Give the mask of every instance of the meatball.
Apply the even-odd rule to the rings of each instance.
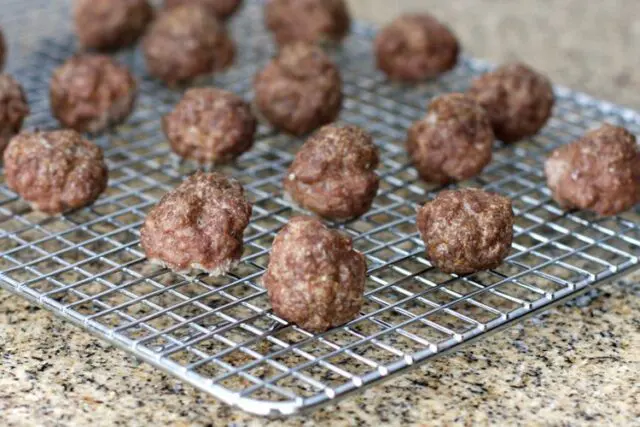
[[[273,32],[276,42],[281,46],[298,41],[313,43],[328,44],[340,42],[349,32],[351,20],[348,8],[344,0],[270,0],[265,7],[265,23],[268,29]]]
[[[374,42],[377,65],[388,77],[394,80],[413,82],[433,78],[455,67],[457,63],[460,48],[457,39],[450,29],[428,14],[407,14],[399,17],[379,32]]]
[[[13,78],[7,74],[0,74],[0,154],[3,153],[11,138],[20,131],[24,119],[30,112],[26,96],[21,85]]]
[[[375,172],[379,162],[378,150],[367,132],[355,126],[344,126],[326,125],[308,139],[297,154],[285,177],[283,185],[289,196],[302,207],[323,217],[338,220],[345,220],[360,216],[369,210],[379,187],[379,179]]]
[[[4,67],[7,53],[7,49],[2,30],[0,29],[0,70],[1,72]]]
[[[242,4],[242,0],[165,0],[164,4],[166,8],[173,8],[181,5],[190,4],[197,4],[206,8],[212,15],[221,20],[225,20],[231,17]]]
[[[496,194],[489,193],[475,189],[441,191],[435,199],[417,210],[417,226],[426,247],[426,256],[434,266],[447,273],[467,274],[499,266],[510,251],[513,234],[514,217],[510,199]]]
[[[635,136],[623,128],[607,124],[589,132],[575,142],[557,148],[546,161],[545,170],[548,186],[551,190],[554,198],[559,204],[567,208],[576,208],[590,210],[604,216],[617,214],[631,208],[640,201],[640,149]]]
[[[250,149],[253,144],[257,121],[252,114],[250,106],[239,97],[230,92],[214,88],[195,88],[188,90],[173,112],[164,117],[162,122],[164,131],[174,152],[184,158],[191,159],[203,164],[211,164],[228,162]]]
[[[179,272],[184,272],[194,269],[204,270],[212,275],[224,275],[239,262],[243,247],[243,233],[249,222],[253,206],[245,199],[243,187],[237,182],[218,173],[208,173],[198,172],[188,178],[175,189],[164,196],[160,201],[148,214],[141,230],[141,245],[149,260],[161,264]]]
[[[162,12],[150,27],[144,38],[143,45],[144,55],[149,73],[169,84],[173,85],[225,69],[232,63],[235,55],[235,46],[223,25],[203,7],[195,5],[182,5]]]
[[[48,132],[22,132],[12,139],[4,154],[4,173],[7,186],[16,192],[36,210],[53,215],[92,204],[106,188],[108,179],[108,170],[103,157],[102,148],[84,138],[75,130],[58,130]]]
[[[343,100],[342,81],[339,70],[327,55],[318,47],[303,43],[296,43],[283,47],[278,56],[267,65],[257,76],[254,83],[255,103],[260,112],[277,128],[294,135],[304,135],[321,126],[335,120],[340,112]]]
[[[274,241],[267,270],[262,279],[262,284],[266,288],[274,312],[282,318],[312,332],[322,332],[345,323],[355,318],[358,314],[362,305],[366,273],[366,262],[364,256],[353,249],[351,239],[337,231],[327,228],[319,219],[303,216],[290,218],[287,225],[279,232]]]
[[[154,15],[153,9],[148,0],[75,0],[74,15],[75,30],[82,47],[100,50],[112,50],[132,45],[141,37]]]
[[[431,103],[426,116],[413,124],[408,133],[407,149],[419,174],[425,181],[442,184],[464,180],[479,174],[492,158],[492,145],[494,138],[487,112],[471,97],[464,94],[456,93],[438,96]]]
[[[516,63],[502,66],[492,72],[484,74],[473,81],[469,92],[488,112],[494,133],[498,139],[506,143],[515,142],[534,135],[545,125],[551,115],[554,102],[554,97],[552,85],[548,79],[525,65]]]
[[[50,85],[50,101],[52,113],[63,126],[82,132],[89,132],[96,133],[104,130],[108,127],[125,121],[130,114],[134,106],[136,97],[137,87],[134,77],[126,67],[119,64],[106,55],[86,54],[72,57],[54,71]]]

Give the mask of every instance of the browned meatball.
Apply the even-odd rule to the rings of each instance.
[[[513,234],[514,217],[510,199],[496,194],[489,193],[476,189],[441,191],[434,200],[425,204],[417,213],[417,226],[426,247],[426,255],[433,265],[445,273],[467,274],[499,266],[510,251]]]
[[[640,149],[635,136],[623,128],[607,124],[598,129],[590,131],[577,141],[557,148],[546,161],[545,168],[547,183],[553,194],[554,199],[561,205],[567,208],[576,208],[590,210],[602,215],[613,215],[629,209],[640,202]]]
[[[15,191],[36,210],[49,214],[57,214],[92,204],[106,188],[108,179],[108,170],[103,158],[102,148],[83,138],[78,132],[71,130],[58,130],[49,132],[22,132],[12,139],[4,154],[5,178],[7,186]]]
[[[337,220],[344,220],[360,216],[369,210],[379,187],[379,179],[375,172],[379,162],[378,151],[369,134],[356,126],[343,126],[327,125],[319,130],[307,140],[298,153],[288,171],[283,184],[290,197],[301,206],[326,218]]]
[[[377,66],[393,80],[408,81],[418,81],[433,78],[455,67],[457,63],[459,52],[459,45],[457,39],[450,29],[428,14],[407,14],[399,17],[379,32],[374,42]]]
[[[50,85],[50,101],[52,113],[62,125],[80,132],[100,132],[108,127],[122,122],[130,115],[135,103],[137,88],[136,82],[133,76],[125,66],[119,64],[108,56],[104,55],[85,54],[73,57],[68,60],[60,67],[54,71]]]
[[[11,138],[20,131],[23,121],[30,111],[26,97],[22,87],[14,78],[7,74],[0,74],[0,155],[3,153]]]
[[[252,114],[250,106],[239,97],[230,92],[214,88],[195,88],[188,90],[180,102],[172,112],[163,118],[163,128],[173,150],[181,157],[194,160],[202,164],[211,164],[228,162],[250,149],[253,144],[257,121]]]
[[[284,319],[312,332],[322,332],[345,323],[355,318],[358,314],[362,305],[366,273],[366,261],[362,254],[352,249],[352,242],[349,237],[328,228],[319,220],[311,217],[299,216],[290,219],[288,223],[277,235],[272,246],[268,268],[261,282],[267,290],[274,312]]]
[[[144,32],[146,27],[153,18],[153,9],[148,0],[75,0],[74,15],[75,30],[82,47],[103,50],[109,50],[121,48],[134,44]]]
[[[172,8],[186,4],[198,4],[204,7],[218,19],[225,20],[232,16],[241,5],[243,0],[165,0],[164,4],[166,8]]]
[[[336,43],[343,39],[349,32],[351,21],[348,8],[344,0],[270,0],[265,7],[265,20],[267,28],[272,31],[277,43],[282,46],[293,42],[300,41],[311,43]]]
[[[224,275],[237,264],[242,254],[243,242],[243,233],[249,222],[253,208],[245,198],[242,186],[237,182],[218,173],[208,173],[198,172],[188,178],[180,185],[162,198],[158,204],[148,213],[141,231],[141,245],[149,260],[159,263],[180,272],[196,269],[203,270],[213,275]]]
[[[0,70],[1,72],[4,67],[4,66],[6,59],[7,49],[2,30],[0,29]]]
[[[422,178],[429,182],[444,184],[464,180],[479,174],[492,158],[492,145],[494,138],[487,112],[471,97],[463,94],[456,93],[439,96],[431,102],[426,116],[413,124],[408,133],[407,148],[414,165]]]
[[[469,92],[486,109],[489,114],[495,136],[500,140],[506,143],[514,142],[535,135],[546,123],[551,115],[554,102],[554,97],[552,85],[548,79],[525,65],[516,63],[502,66],[494,71],[483,75],[475,79]]]
[[[323,125],[334,121],[340,113],[343,98],[342,89],[342,81],[339,70],[327,55],[318,47],[302,43],[295,43],[284,47],[276,58],[269,63],[256,77],[254,85],[256,106],[265,117],[277,128],[294,135],[303,135]]]
[[[235,46],[223,25],[203,7],[195,5],[183,5],[163,11],[153,23],[144,38],[143,47],[148,72],[152,75],[171,85],[186,81],[225,69],[232,63],[235,55]]]

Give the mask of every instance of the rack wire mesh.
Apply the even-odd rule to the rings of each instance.
[[[162,134],[159,120],[178,100],[181,92],[168,90],[146,75],[139,53],[131,50],[118,56],[135,71],[140,83],[139,103],[129,122],[94,140],[104,148],[110,171],[109,188],[93,206],[61,216],[50,217],[34,212],[1,182],[0,189],[0,285],[228,403],[260,415],[285,415],[335,400],[428,360],[584,291],[598,283],[639,267],[640,217],[637,212],[603,219],[584,212],[565,212],[552,202],[540,167],[549,151],[607,120],[640,133],[640,114],[557,87],[557,105],[553,118],[538,136],[513,146],[497,146],[493,160],[480,177],[458,185],[482,187],[511,197],[517,215],[512,251],[506,262],[496,269],[462,277],[443,274],[426,261],[414,221],[415,208],[440,190],[421,182],[408,161],[402,142],[410,123],[423,115],[429,98],[439,93],[465,90],[471,78],[488,68],[482,63],[466,57],[456,69],[436,81],[411,87],[389,83],[374,68],[371,53],[372,28],[358,23],[343,47],[332,53],[343,71],[346,99],[340,120],[365,127],[372,133],[381,152],[381,187],[370,213],[345,224],[332,224],[353,237],[355,247],[366,255],[369,267],[364,306],[357,320],[317,336],[283,321],[272,313],[264,290],[259,283],[274,235],[297,211],[283,198],[281,180],[301,141],[284,136],[261,124],[255,148],[222,171],[241,180],[255,209],[245,236],[245,252],[239,268],[223,278],[177,274],[147,262],[139,246],[139,228],[152,205],[196,168],[174,158]],[[260,2],[250,2],[230,26],[240,47],[234,68],[208,82],[251,98],[252,75],[273,55],[271,40],[262,28]],[[58,28],[57,36],[44,39],[16,74],[25,87],[33,110],[26,127],[55,128],[46,97],[49,73],[76,50],[72,35]]]

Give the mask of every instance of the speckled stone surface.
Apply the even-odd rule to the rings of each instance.
[[[309,425],[546,425],[563,426],[586,425],[640,425],[640,272],[599,289],[573,303],[559,307],[447,357],[432,361],[413,371],[313,413],[283,421],[267,421],[230,408],[112,347],[18,298],[0,290],[0,424],[9,426],[128,425],[274,425],[296,426]],[[403,7],[412,8],[418,3],[452,25],[469,53],[498,62],[515,56],[532,63],[561,83],[630,106],[640,107],[637,87],[640,83],[640,56],[635,54],[640,35],[640,2],[629,0],[586,2],[579,0],[502,1],[494,0],[443,1],[439,0],[388,1],[384,0],[353,0],[357,16],[383,23]]]
[[[300,426],[317,424],[346,425],[558,425],[638,425],[640,414],[640,386],[637,375],[640,370],[640,285],[640,274],[623,281],[604,286],[597,292],[545,313],[448,357],[439,359],[339,403],[286,421],[267,421],[230,408],[116,349],[108,347],[89,335],[16,297],[0,291],[0,413],[8,426],[114,425],[270,425]]]

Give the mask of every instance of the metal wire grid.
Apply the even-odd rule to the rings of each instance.
[[[195,170],[194,165],[179,162],[171,153],[160,129],[159,117],[170,110],[180,96],[147,77],[138,52],[126,52],[119,58],[128,63],[140,78],[139,105],[128,123],[95,140],[104,148],[110,171],[109,189],[93,206],[63,216],[49,217],[31,211],[12,191],[0,184],[0,284],[224,401],[256,414],[288,414],[330,401],[409,368],[585,290],[595,284],[639,267],[640,229],[638,212],[611,218],[598,218],[584,212],[563,212],[550,199],[540,165],[550,150],[581,135],[586,129],[607,121],[625,126],[635,133],[640,133],[640,115],[561,88],[557,89],[558,104],[553,118],[540,135],[517,145],[497,148],[494,159],[482,176],[459,185],[478,186],[510,196],[517,214],[512,254],[501,267],[462,278],[441,273],[429,265],[414,226],[415,207],[434,196],[439,189],[422,183],[408,161],[402,141],[411,122],[423,115],[428,98],[438,93],[465,90],[471,77],[485,70],[484,65],[466,58],[457,69],[435,82],[410,88],[389,83],[374,70],[370,50],[372,30],[358,24],[352,37],[334,55],[344,74],[346,101],[340,120],[362,126],[372,132],[381,152],[381,188],[371,211],[356,221],[335,225],[353,237],[355,247],[366,255],[369,267],[365,303],[358,319],[319,336],[290,325],[273,315],[259,279],[266,266],[273,236],[298,211],[284,200],[280,182],[300,143],[261,125],[255,148],[223,171],[241,180],[255,209],[245,236],[245,254],[236,271],[222,278],[178,274],[147,263],[139,246],[139,228],[146,214],[162,195]],[[251,98],[252,75],[273,53],[269,38],[261,28],[261,8],[252,2],[232,24],[241,54],[234,68],[211,82]],[[71,37],[45,41],[18,76],[27,90],[33,112],[26,126],[44,128],[57,126],[50,115],[46,93],[50,71],[75,51]]]

